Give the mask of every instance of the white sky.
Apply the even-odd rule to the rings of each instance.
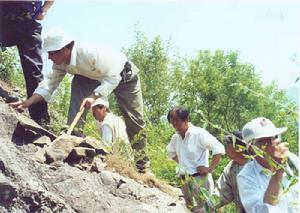
[[[274,79],[280,88],[287,89],[292,86],[297,86],[293,83],[299,74],[300,52],[300,0],[237,0],[183,1],[151,0],[128,1],[124,0],[114,1],[100,1],[92,0],[80,1],[56,0],[43,22],[44,31],[54,28],[60,28],[80,40],[91,42],[108,43],[118,48],[129,47],[134,41],[135,24],[139,23],[147,37],[151,39],[159,34],[165,41],[171,38],[174,47],[178,49],[181,55],[194,56],[197,50],[208,49],[214,51],[215,49],[236,50],[240,52],[240,61],[253,64],[258,72],[260,72],[264,82],[268,84]],[[296,59],[296,64],[291,58]]]

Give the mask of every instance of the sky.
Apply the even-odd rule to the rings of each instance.
[[[115,0],[106,1],[86,0],[56,0],[42,23],[45,33],[54,28],[59,28],[79,40],[95,43],[107,43],[119,49],[129,47],[134,43],[135,27],[138,23],[149,40],[159,35],[165,41],[171,40],[173,46],[177,49],[181,56],[195,56],[197,51],[207,49],[212,51],[219,49],[226,51],[238,51],[241,62],[253,64],[261,76],[264,83],[268,84],[275,80],[279,88],[286,89],[293,87],[299,87],[299,83],[294,82],[299,75],[300,53],[300,0],[215,0],[195,1],[141,0],[137,1]]]

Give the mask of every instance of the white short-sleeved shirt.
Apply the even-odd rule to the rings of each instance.
[[[166,147],[168,154],[168,156],[172,159],[177,156],[178,158],[180,169],[179,174],[192,174],[197,173],[197,167],[202,166],[209,167],[208,157],[209,159],[209,151],[212,151],[212,155],[219,154],[225,154],[225,150],[223,145],[213,136],[209,132],[204,129],[189,124],[189,127],[185,135],[184,139],[177,133],[174,134],[170,142]]]
[[[240,198],[245,209],[247,213],[299,213],[299,184],[294,185],[288,192],[283,194],[279,195],[279,203],[274,206],[264,203],[264,194],[269,184],[271,177],[272,176],[268,176],[263,170],[265,169],[255,160],[248,162],[240,172],[237,178]],[[288,186],[290,181],[287,178],[286,174],[284,174],[281,183],[284,188]]]

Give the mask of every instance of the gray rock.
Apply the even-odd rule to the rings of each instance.
[[[51,145],[51,141],[49,137],[45,136],[41,136],[43,137],[40,137],[37,139],[33,141],[33,144],[40,146],[42,146],[42,147],[46,145],[49,145],[47,146]]]
[[[71,160],[75,160],[83,158],[93,158],[96,154],[96,153],[95,149],[83,147],[74,147],[70,154],[68,158]]]
[[[84,140],[79,146],[84,147],[95,149],[97,154],[105,155],[109,153],[105,148],[105,147],[102,143],[101,141],[91,137],[87,136]]]
[[[18,145],[11,141],[14,128],[16,128],[17,122],[7,122],[7,114],[12,119],[17,120],[14,113],[9,114],[9,109],[5,103],[0,101],[0,123],[1,132],[6,133],[0,136],[0,181],[1,183],[0,192],[5,191],[1,196],[0,211],[2,213],[10,212],[17,213],[38,212],[47,213],[49,212],[66,213],[142,213],[147,212],[156,213],[183,213],[188,212],[182,204],[175,198],[154,188],[150,188],[138,183],[131,179],[109,171],[99,169],[101,173],[84,171],[57,160],[55,163],[59,163],[58,167],[51,165],[40,163],[32,159],[32,153],[21,147],[28,146],[20,144]],[[60,142],[53,141],[51,145],[45,149],[51,149],[53,153],[63,150],[65,155],[80,144],[82,141],[74,137],[65,140],[63,136],[59,136],[63,138]],[[64,159],[54,156],[53,159]]]
[[[49,137],[52,141],[56,139],[57,137],[56,135],[43,128],[38,124],[34,121],[26,116],[22,114],[18,114],[18,116],[17,118],[21,126],[22,126],[26,129],[32,130],[33,131],[41,135],[44,135]]]
[[[71,152],[73,148],[79,145],[84,139],[79,137],[63,134],[53,141],[51,145],[50,146],[46,148],[46,152],[45,154],[47,163],[51,163],[55,161],[62,161],[66,159]]]

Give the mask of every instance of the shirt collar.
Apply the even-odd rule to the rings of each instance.
[[[190,121],[188,124],[188,128],[186,132],[185,133],[185,139],[187,135],[188,137],[189,133],[190,135],[191,133],[193,129],[193,127],[192,129],[193,125]],[[177,134],[181,137],[179,133],[177,131]]]

